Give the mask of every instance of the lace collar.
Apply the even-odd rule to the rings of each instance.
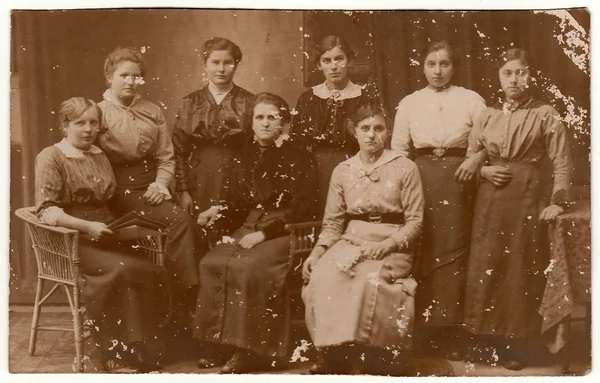
[[[320,98],[325,99],[335,98],[335,100],[342,100],[346,99],[359,97],[362,93],[363,86],[358,85],[349,80],[345,88],[339,91],[333,91],[328,88],[326,82],[312,87],[313,94]],[[334,93],[338,93],[340,95],[334,98]]]
[[[121,104],[117,98],[110,89],[108,89],[104,92],[103,97],[104,99],[110,102],[116,106],[125,109],[127,109],[133,106],[138,100],[142,98],[138,93],[135,93],[134,98],[130,105],[128,106]]]

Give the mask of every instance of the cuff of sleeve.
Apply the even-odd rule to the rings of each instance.
[[[569,203],[568,193],[566,189],[560,189],[553,193],[552,197],[551,198],[551,204],[556,205],[558,205],[564,208],[568,207]]]
[[[152,182],[148,187],[148,189],[152,187],[154,187],[158,189],[161,193],[165,195],[165,200],[170,200],[172,197],[168,189],[162,184],[158,182]]]
[[[187,191],[188,190],[187,186],[187,182],[184,181],[179,179],[176,179],[176,191],[179,192]]]
[[[339,239],[340,238],[335,238],[331,236],[321,234],[315,246],[322,246],[328,249],[332,247]]]
[[[63,209],[56,206],[50,206],[41,213],[39,217],[41,223],[51,226],[57,226],[57,220],[64,214],[65,214]]]
[[[391,237],[396,243],[397,248],[396,252],[401,252],[409,248],[410,246],[407,236],[403,235],[404,236],[398,237],[395,236]]]
[[[285,231],[285,222],[282,220],[278,220],[268,225],[261,230],[265,236],[265,240],[267,240],[279,237],[286,235],[287,231],[286,229]]]

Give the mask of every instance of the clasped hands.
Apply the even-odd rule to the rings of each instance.
[[[261,231],[257,231],[244,235],[238,242],[239,246],[245,249],[250,249],[261,243],[265,241],[265,234]],[[217,218],[220,210],[218,207],[211,207],[198,215],[197,222],[198,226],[208,226],[212,225]]]
[[[362,256],[367,259],[380,260],[389,254],[398,250],[396,241],[392,238],[388,238],[382,241],[369,241],[351,237],[343,238],[358,247]],[[308,258],[304,262],[302,271],[303,279],[307,281],[309,280],[313,269],[316,264],[321,257],[327,250],[324,246],[316,246],[312,251]]]

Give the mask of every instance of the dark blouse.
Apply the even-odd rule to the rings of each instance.
[[[187,190],[188,159],[192,151],[203,146],[213,145],[236,148],[241,148],[253,136],[251,128],[252,112],[254,95],[241,87],[234,85],[233,89],[227,94],[220,104],[215,101],[207,86],[184,97],[182,104],[177,115],[173,131],[173,141],[175,154],[177,191],[183,191]]]
[[[381,105],[376,89],[371,85],[366,85],[362,90],[360,95],[356,97],[337,100],[317,96],[312,89],[305,91],[299,98],[295,109],[296,113],[293,117],[290,129],[291,136],[294,143],[304,148],[322,145],[348,149],[353,152],[359,150],[356,140],[346,128],[346,118],[361,105],[368,104]]]
[[[262,230],[267,239],[275,238],[286,234],[284,227],[287,223],[308,221],[314,219],[316,200],[315,186],[317,179],[316,166],[311,154],[305,150],[296,148],[289,143],[284,143],[279,147],[274,146],[263,148],[256,144],[248,144],[239,155],[235,157],[233,170],[230,178],[224,186],[226,198],[222,203],[225,208],[222,212],[224,219],[237,223],[243,222],[251,209],[261,209],[266,211],[279,210],[289,210],[284,218],[274,221]]]

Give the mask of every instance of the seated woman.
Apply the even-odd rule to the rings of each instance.
[[[195,321],[194,336],[199,340],[212,343],[213,354],[198,361],[198,367],[205,368],[222,363],[232,355],[220,372],[225,373],[239,373],[277,365],[272,359],[285,356],[290,350],[290,313],[286,290],[286,279],[292,265],[289,249],[289,234],[284,227],[286,223],[312,220],[315,201],[316,166],[310,153],[283,142],[281,134],[284,126],[290,119],[289,105],[280,97],[269,93],[260,93],[256,98],[253,113],[252,128],[255,135],[255,142],[247,145],[235,159],[230,179],[225,186],[228,200],[199,214],[198,223],[203,226],[214,221],[218,214],[233,221],[245,218],[245,223],[234,232],[231,238],[223,237],[222,242],[205,255],[200,262],[200,283]]]
[[[116,180],[116,192],[110,207],[118,217],[132,211],[138,212],[149,218],[167,225],[167,239],[165,245],[165,252],[168,259],[167,266],[172,274],[174,285],[177,289],[175,295],[179,308],[175,322],[182,321],[184,325],[189,326],[188,318],[196,296],[198,279],[195,250],[195,221],[189,214],[172,200],[168,188],[174,178],[175,166],[173,145],[164,116],[160,107],[142,98],[137,92],[138,86],[144,83],[143,79],[146,69],[146,65],[141,53],[133,48],[118,48],[107,56],[104,67],[105,77],[109,87],[103,94],[104,100],[99,103],[103,113],[103,130],[98,137],[98,144],[106,153],[112,165]]]
[[[107,156],[97,147],[92,144],[96,138],[102,113],[97,104],[85,98],[75,97],[62,103],[59,113],[60,127],[65,137],[62,141],[45,149],[37,156],[35,164],[35,198],[38,216],[41,222],[50,225],[57,225],[77,230],[82,233],[79,241],[80,271],[84,281],[82,285],[82,297],[93,324],[95,342],[101,349],[104,367],[107,371],[124,373],[150,370],[158,367],[157,358],[150,354],[143,342],[154,338],[157,303],[155,299],[160,293],[158,286],[163,276],[162,270],[142,254],[137,254],[130,244],[126,245],[110,239],[113,234],[105,224],[114,220],[105,203],[114,195],[116,182]]]
[[[392,352],[396,355],[411,348],[416,283],[411,275],[415,246],[421,232],[424,205],[422,186],[417,166],[404,156],[385,149],[384,145],[390,133],[380,108],[364,104],[349,116],[349,127],[360,145],[359,154],[337,165],[332,175],[322,229],[318,242],[303,266],[303,276],[310,281],[303,290],[302,297],[306,307],[306,323],[315,347],[322,352],[322,361],[311,367],[310,372],[318,374],[345,373],[357,370],[376,373],[380,372],[376,362],[383,359],[390,366]]]

